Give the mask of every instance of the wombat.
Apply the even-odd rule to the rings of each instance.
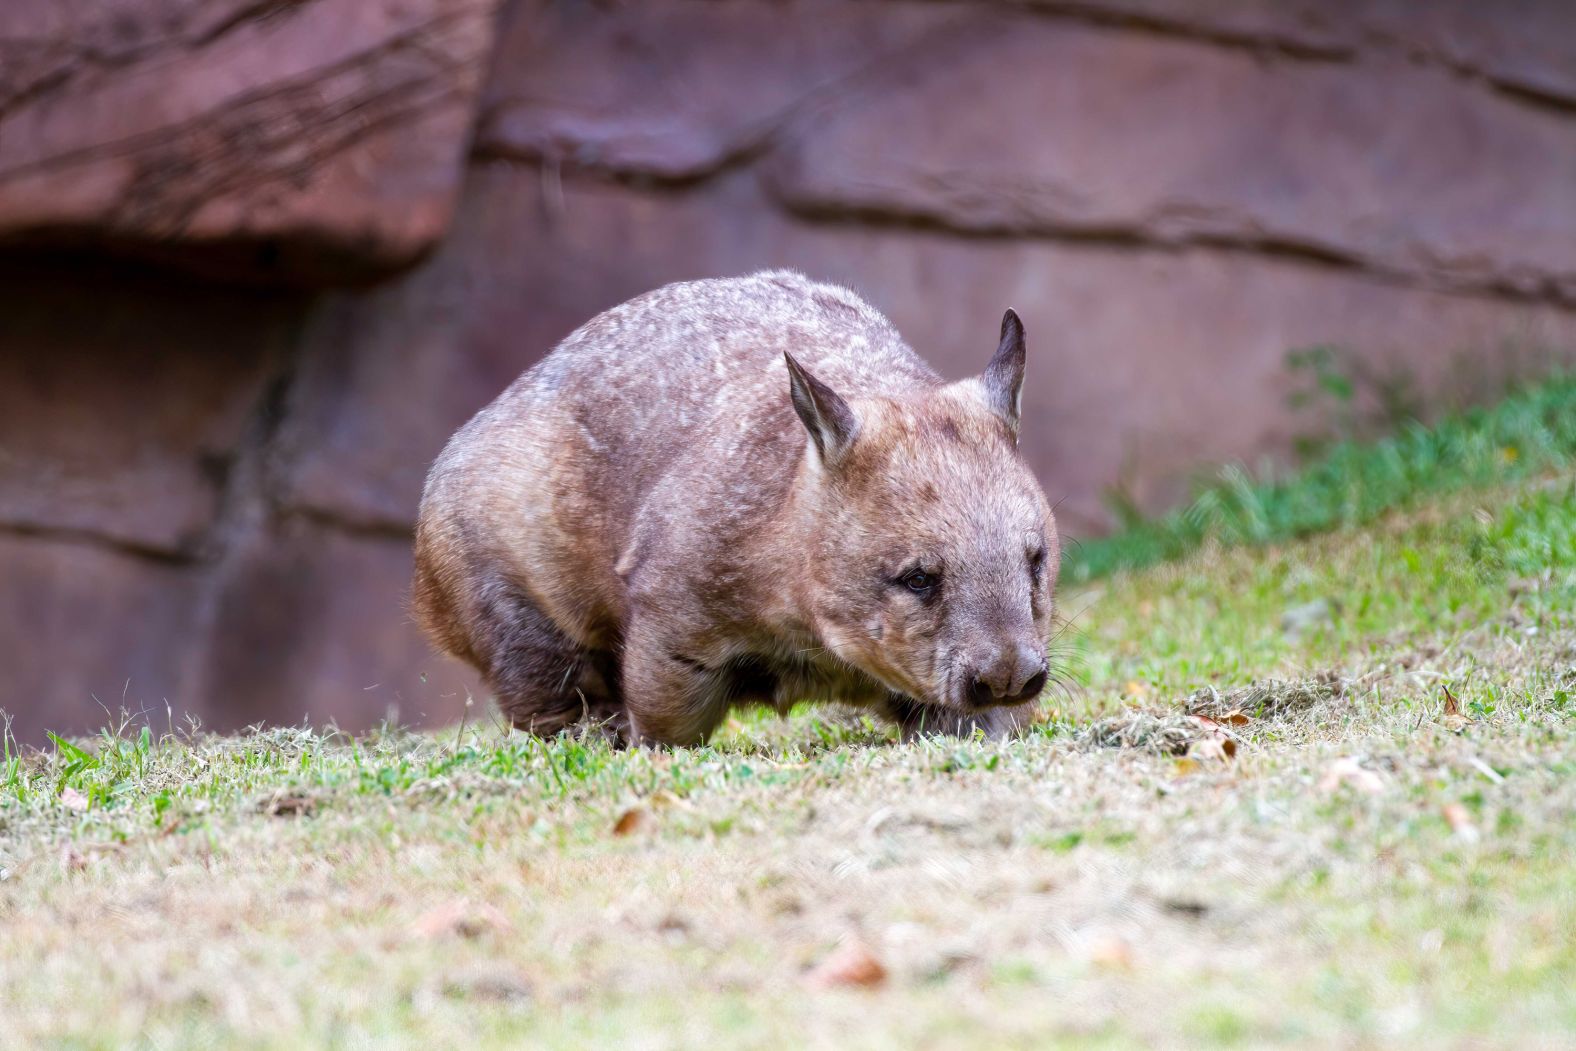
[[[669,285],[603,313],[581,327],[458,431],[430,470],[417,523],[413,609],[438,645],[475,666],[517,727],[548,735],[584,719],[601,720],[627,741],[656,745],[702,743],[734,705],[765,704],[785,713],[798,700],[838,701],[880,712],[905,732],[1004,733],[1021,724],[1044,685],[1059,545],[1052,510],[1017,448],[1025,354],[1023,325],[1008,309],[993,356],[980,377],[947,384],[908,347],[888,320],[850,291],[785,271]]]

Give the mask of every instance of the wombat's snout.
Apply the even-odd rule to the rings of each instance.
[[[976,664],[966,665],[963,678],[966,703],[976,707],[1018,704],[1036,699],[1043,690],[1047,682],[1048,665],[1044,654],[1039,647],[1022,643],[1009,643],[990,654]]]

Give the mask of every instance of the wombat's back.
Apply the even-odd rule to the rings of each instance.
[[[429,475],[418,525],[415,611],[432,633],[460,656],[470,656],[487,595],[501,587],[520,589],[571,639],[593,649],[615,642],[624,613],[623,587],[616,568],[652,489],[687,471],[686,484],[719,492],[758,493],[785,485],[805,440],[788,401],[785,350],[846,395],[895,395],[939,385],[938,377],[903,342],[887,319],[846,289],[815,283],[793,272],[775,270],[746,277],[672,284],[613,308],[580,327],[454,436]],[[726,513],[726,502],[696,500],[713,514]]]

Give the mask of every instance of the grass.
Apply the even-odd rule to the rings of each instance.
[[[1565,376],[1525,388],[1493,407],[1454,414],[1431,427],[1412,421],[1394,435],[1377,442],[1340,441],[1317,461],[1285,478],[1256,481],[1239,466],[1229,466],[1199,490],[1189,506],[1155,520],[1130,522],[1119,533],[1071,547],[1065,555],[1064,578],[1083,582],[1122,569],[1134,569],[1184,557],[1207,542],[1250,544],[1289,540],[1333,529],[1366,523],[1395,508],[1410,506],[1425,497],[1537,476],[1576,465],[1576,377]]]
[[[291,727],[228,737],[135,727],[0,757],[0,1048],[688,1046],[979,1047],[1244,1045],[1559,1046],[1576,1041],[1576,476],[1527,469],[1522,478],[1474,488],[1419,481],[1405,510],[1350,519],[1322,534],[1235,547],[1208,536],[1174,560],[1064,590],[1061,662],[1069,680],[1035,730],[1015,742],[928,740],[906,745],[860,717],[806,708],[788,720],[744,719],[705,748],[618,752],[595,739],[534,740],[480,721],[436,735],[389,729],[358,738]],[[882,962],[887,980],[870,988],[817,983],[818,968],[849,943]],[[1164,729],[1106,748],[1110,725]]]

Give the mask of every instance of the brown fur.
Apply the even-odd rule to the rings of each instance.
[[[946,385],[905,345],[887,320],[846,290],[774,271],[746,278],[671,285],[608,311],[582,327],[455,435],[429,475],[417,529],[414,612],[438,645],[477,667],[516,726],[549,734],[587,717],[607,721],[634,741],[671,743],[701,742],[734,704],[835,700],[873,708],[913,732],[1005,732],[1019,723],[1043,672],[1058,554],[1055,520],[1016,447],[1024,342],[1015,314],[1004,319],[1001,343],[982,378]],[[909,586],[940,578],[928,592]]]

